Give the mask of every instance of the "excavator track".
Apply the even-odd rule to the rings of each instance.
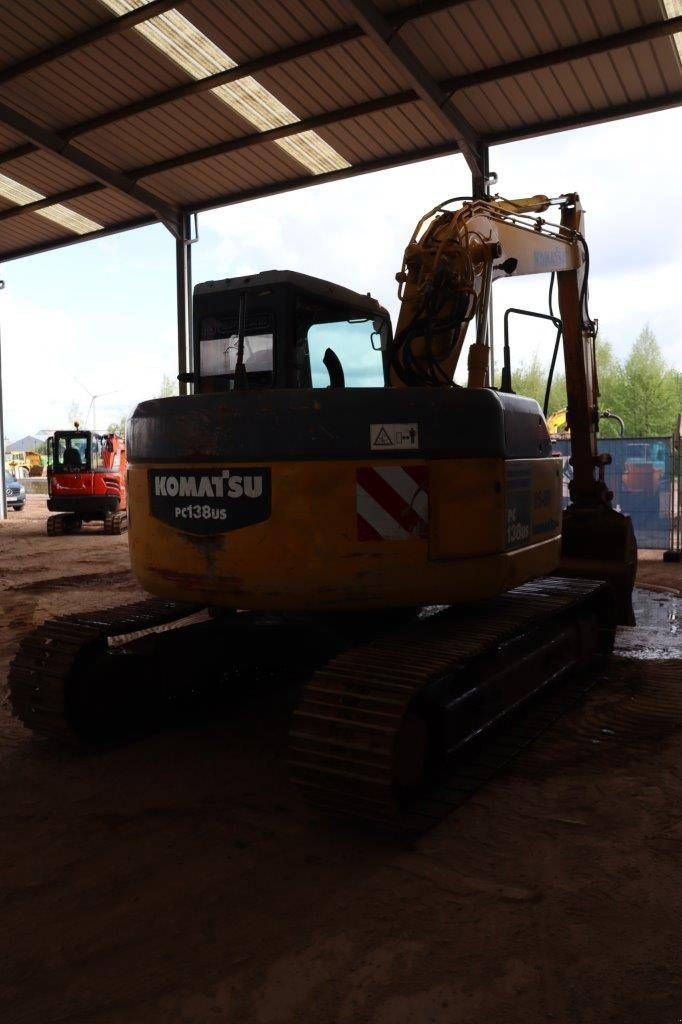
[[[336,653],[368,635],[367,627],[339,629],[338,623],[316,622],[313,630],[309,617],[291,617],[245,612],[237,614],[155,599],[99,611],[71,614],[46,621],[23,638],[9,667],[8,684],[12,714],[35,733],[57,739],[95,744],[114,742],[158,728],[168,713],[173,721],[201,705],[203,700],[231,685],[232,691],[243,689],[243,681],[275,677],[284,684],[309,678],[312,672]]]
[[[118,511],[120,512],[107,513],[104,519],[103,528],[103,533],[111,535],[119,535],[127,530],[127,511]]]
[[[110,711],[100,690],[109,690],[98,673],[98,666],[107,663],[109,639],[162,626],[187,616],[197,609],[174,602],[152,599],[90,613],[76,613],[49,620],[24,637],[10,666],[8,684],[12,713],[28,728],[41,735],[62,739],[97,739],[106,723],[104,719]]]
[[[292,777],[315,810],[368,821],[400,831],[420,831],[439,819],[458,803],[461,793],[442,789],[449,768],[507,716],[537,693],[610,650],[614,631],[608,624],[608,588],[596,581],[551,577],[524,585],[478,608],[445,611],[398,633],[389,634],[343,653],[318,670],[306,686],[294,718],[290,758]]]
[[[58,513],[49,517],[47,521],[46,529],[48,536],[54,536],[66,533],[74,533],[79,531],[82,526],[82,520],[77,516],[71,513]]]
[[[146,699],[156,715],[161,704],[182,694],[182,685],[224,684],[224,671],[237,685],[267,664],[279,679],[307,679],[293,723],[290,754],[291,775],[315,810],[367,820],[401,831],[420,831],[435,822],[498,769],[524,741],[505,735],[481,765],[471,759],[472,745],[481,754],[481,741],[498,723],[540,691],[607,652],[614,633],[608,614],[609,589],[601,582],[557,577],[532,582],[486,603],[465,609],[428,609],[408,624],[386,630],[390,617],[326,632],[321,622],[312,630],[308,620],[279,622],[254,612],[197,621],[197,607],[155,599],[96,612],[71,614],[47,621],[23,639],[8,672],[12,713],[33,732],[58,739],[92,742],[119,738]],[[447,782],[449,769],[462,761],[468,775],[453,788]],[[557,715],[540,707],[540,732]]]

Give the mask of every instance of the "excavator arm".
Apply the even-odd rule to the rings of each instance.
[[[397,275],[401,307],[390,362],[390,386],[452,386],[470,323],[477,318],[476,336],[468,351],[468,388],[486,387],[489,361],[487,317],[491,284],[500,277],[556,273],[567,388],[567,421],[571,438],[573,477],[570,487],[571,504],[564,514],[563,555],[577,574],[617,577],[616,588],[623,596],[621,621],[632,621],[630,598],[636,560],[636,546],[630,520],[611,509],[612,494],[604,481],[604,469],[611,457],[598,452],[597,437],[599,418],[595,347],[596,324],[590,319],[587,304],[589,253],[584,236],[584,217],[578,194],[572,193],[553,199],[540,195],[518,200],[496,199],[468,201],[452,211],[447,203],[430,211],[420,220],[405,253],[402,269]],[[560,207],[560,224],[549,223],[540,215],[552,206]],[[603,551],[610,565],[604,567]]]
[[[454,212],[441,206],[421,219],[405,253],[403,267],[399,275],[401,305],[390,372],[391,386],[451,386],[470,323],[479,312],[477,334],[468,352],[468,387],[485,387],[489,355],[485,327],[491,282],[501,277],[556,273],[557,278],[568,396],[568,418],[573,446],[573,500],[580,505],[608,504],[609,498],[602,472],[594,476],[602,461],[597,451],[598,397],[594,352],[595,327],[587,311],[588,250],[583,237],[583,214],[578,195],[572,193],[553,200],[543,195],[513,201],[497,199],[468,202]],[[561,207],[561,223],[553,226],[539,216],[554,204]]]

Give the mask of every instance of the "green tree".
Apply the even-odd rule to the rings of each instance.
[[[613,398],[610,407],[624,419],[626,435],[635,436],[669,435],[673,429],[679,409],[679,376],[666,362],[653,332],[647,324],[642,330],[635,341],[626,362],[621,365],[613,383]]]
[[[611,396],[613,392],[613,383],[619,372],[619,367],[610,343],[598,336],[595,343],[595,347],[598,382],[600,394],[599,404],[600,408],[610,408]],[[548,406],[548,415],[566,408],[567,404],[566,381],[564,372],[557,368],[562,362],[562,354],[560,349],[560,354],[554,374]],[[619,432],[616,426],[615,433]]]
[[[595,347],[599,393],[599,407],[601,411],[609,410],[622,418],[625,425],[625,433],[631,436],[669,435],[674,428],[678,414],[682,411],[682,374],[668,366],[653,332],[647,325],[641,331],[624,363],[618,361],[609,340],[597,337]],[[512,372],[512,385],[515,392],[535,399],[543,406],[548,370],[536,352],[529,363],[522,363]],[[563,409],[567,406],[565,374],[556,366],[548,406],[548,416]],[[599,432],[605,437],[621,435],[617,421],[601,419]]]
[[[619,406],[618,384],[622,371],[611,344],[608,340],[597,336],[595,346],[599,395],[598,403],[600,411],[610,411],[618,415],[622,416]],[[599,429],[601,435],[606,437],[613,436],[620,436],[620,428],[616,420],[601,419]]]
[[[542,408],[544,404],[548,374],[548,367],[543,364],[536,351],[529,363],[521,363],[512,373],[512,386],[515,393],[535,399]],[[555,412],[566,406],[566,392],[564,375],[555,369],[551,386],[548,407],[548,413]]]
[[[548,415],[561,409],[566,408],[567,404],[566,384],[565,375],[562,373],[557,373],[555,369],[548,404]]]
[[[107,428],[107,433],[116,433],[125,438],[126,425],[127,419],[125,415],[122,415],[119,421],[110,423]]]
[[[178,387],[177,382],[164,373],[162,380],[159,396],[161,398],[165,398],[174,396],[178,394]]]
[[[512,370],[512,388],[515,393],[534,399],[541,405],[543,404],[547,378],[547,368],[543,365],[536,351],[529,363],[522,363]]]

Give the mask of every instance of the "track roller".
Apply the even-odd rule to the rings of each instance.
[[[127,514],[124,510],[119,512],[105,514],[103,527],[104,533],[110,535],[121,535],[127,528]]]
[[[47,535],[52,536],[77,532],[82,528],[82,519],[75,515],[68,513],[61,513],[49,517],[47,521]]]

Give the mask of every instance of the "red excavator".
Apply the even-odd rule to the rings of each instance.
[[[121,534],[127,527],[126,452],[124,439],[117,433],[100,434],[79,429],[79,423],[74,423],[75,430],[58,431],[48,439],[48,510],[57,514],[50,516],[47,522],[47,535],[78,532],[85,522],[102,521],[106,534]]]

